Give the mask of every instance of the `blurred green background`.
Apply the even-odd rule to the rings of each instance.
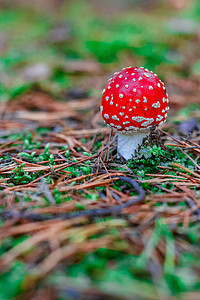
[[[0,95],[1,101],[6,101],[36,87],[51,93],[61,99],[66,88],[75,87],[85,87],[92,94],[98,95],[100,87],[104,85],[109,73],[128,65],[137,66],[144,66],[157,73],[163,79],[169,82],[171,91],[177,93],[177,89],[172,87],[177,78],[191,78],[198,83],[200,74],[200,51],[199,47],[200,37],[200,0],[176,0],[172,1],[140,0],[66,1],[47,0],[29,1],[20,1],[0,1],[1,8],[0,13]],[[103,76],[102,82],[96,85],[87,85],[82,77],[81,69],[90,72],[90,79],[97,74]]]
[[[116,71],[126,66],[144,66],[155,72],[165,83],[169,94],[171,119],[178,121],[188,119],[190,111],[196,111],[195,116],[200,117],[200,0],[192,0],[90,0],[86,1],[42,0],[29,1],[25,0],[0,0],[0,111],[5,119],[13,119],[13,115],[6,114],[4,110],[7,104],[12,103],[17,99],[32,92],[38,91],[51,96],[51,101],[66,101],[70,98],[92,98],[95,104],[85,109],[98,111],[101,97],[101,91],[104,87],[108,78]],[[155,227],[155,232],[142,255],[142,259],[147,260],[158,240],[159,236],[165,236],[168,244],[167,257],[164,263],[165,274],[158,276],[147,272],[145,263],[140,260],[141,265],[135,265],[138,258],[114,250],[100,249],[96,252],[79,258],[79,263],[73,262],[69,268],[63,264],[59,270],[55,270],[50,278],[44,281],[44,285],[52,284],[64,286],[66,281],[81,287],[96,285],[102,290],[111,288],[110,284],[114,281],[120,283],[119,287],[122,296],[129,297],[129,292],[133,289],[140,299],[154,299],[154,288],[158,283],[158,291],[170,297],[181,293],[199,290],[199,267],[197,263],[198,233],[199,228],[196,224],[185,233],[180,230],[186,241],[184,245],[186,252],[181,252],[178,266],[170,265],[176,255],[173,248],[174,238],[166,226],[159,221]],[[0,274],[0,300],[11,299],[21,293],[21,283],[25,278],[28,267],[18,260],[13,263],[9,272]],[[13,239],[5,239],[0,249],[1,255],[13,246]],[[46,100],[39,106],[40,96],[36,110],[54,109],[54,107],[41,107]],[[194,246],[189,254],[187,246],[191,244]],[[66,299],[64,289],[59,299]],[[28,109],[34,110],[34,99]],[[87,114],[85,124],[91,118]],[[81,128],[83,124],[78,124],[76,128]],[[115,235],[115,229],[110,233]],[[19,240],[27,237],[20,236]],[[64,276],[65,272],[69,277]]]

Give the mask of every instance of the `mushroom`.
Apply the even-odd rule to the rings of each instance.
[[[106,123],[118,132],[118,146],[117,144],[118,157],[122,157],[126,160],[131,159],[135,154],[138,149],[138,146],[142,144],[144,138],[149,136],[151,127],[161,125],[165,122],[169,108],[168,103],[168,95],[164,86],[164,83],[151,71],[142,67],[138,68],[129,67],[123,68],[120,72],[116,72],[108,82],[103,92],[101,108],[102,116]]]

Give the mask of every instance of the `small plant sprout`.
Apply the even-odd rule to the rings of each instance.
[[[168,103],[168,97],[163,82],[152,72],[142,67],[138,68],[128,67],[121,71],[114,74],[114,75],[108,82],[103,92],[101,108],[102,116],[104,120],[107,124],[118,132],[118,143],[117,147],[118,155],[122,157],[126,160],[131,159],[135,154],[138,149],[138,146],[142,144],[144,138],[149,136],[152,125],[157,126],[161,125],[165,122],[169,108]]]

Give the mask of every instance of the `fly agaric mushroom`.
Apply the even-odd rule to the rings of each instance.
[[[141,67],[139,68],[127,67],[116,73],[113,76],[108,82],[103,92],[101,108],[102,116],[106,123],[118,132],[118,143],[117,147],[118,155],[123,157],[126,160],[131,159],[135,154],[138,149],[138,146],[142,144],[144,138],[149,136],[152,125],[157,126],[162,124],[165,122],[169,108],[168,103],[168,95],[164,86],[164,84],[153,72]]]

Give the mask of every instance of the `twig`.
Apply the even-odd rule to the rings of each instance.
[[[194,160],[185,152],[181,149],[179,150],[186,155],[188,159],[190,159],[193,163],[198,169],[199,170],[200,170],[200,166],[194,161],[196,160]]]
[[[171,164],[176,167],[181,169],[189,173],[195,177],[200,178],[200,175],[185,167],[177,163],[172,162]]]
[[[132,197],[126,202],[122,204],[111,207],[105,208],[95,209],[91,209],[83,211],[80,211],[56,215],[57,216],[47,216],[38,214],[23,212],[19,212],[8,210],[6,210],[1,213],[1,217],[5,219],[12,219],[13,217],[17,218],[28,219],[36,221],[40,221],[54,219],[70,219],[78,217],[92,217],[90,218],[98,217],[102,217],[112,215],[121,215],[123,209],[143,200],[145,196],[145,192],[140,186],[133,178],[120,176],[119,179],[123,182],[130,184],[137,193],[138,191],[138,197],[133,199]]]

